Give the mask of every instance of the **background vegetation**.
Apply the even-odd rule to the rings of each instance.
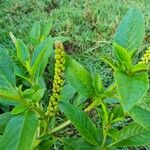
[[[128,9],[136,6],[140,7],[143,12],[145,16],[146,26],[146,34],[145,38],[144,45],[140,51],[139,49],[139,53],[144,51],[150,41],[150,28],[149,24],[150,20],[150,0],[74,0],[38,0],[1,0],[0,3],[1,12],[0,13],[0,40],[2,45],[7,48],[12,49],[12,44],[9,35],[10,30],[16,37],[24,39],[28,42],[28,34],[30,29],[32,25],[35,21],[39,21],[43,23],[50,19],[53,21],[53,24],[51,32],[51,36],[65,36],[70,38],[65,44],[66,50],[74,56],[81,64],[85,65],[87,69],[96,73],[100,73],[103,78],[107,78],[106,85],[108,84],[107,82],[111,82],[111,73],[109,69],[100,61],[98,56],[106,53],[109,55],[113,35],[119,22]]]

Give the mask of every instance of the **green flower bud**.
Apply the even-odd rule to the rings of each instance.
[[[55,53],[55,69],[53,85],[53,92],[51,97],[50,98],[49,104],[46,114],[47,115],[51,117],[55,115],[57,113],[58,109],[58,102],[60,99],[60,95],[61,91],[64,81],[64,71],[65,67],[64,69],[65,59],[65,54],[63,45],[59,42],[56,42],[55,45],[56,48]]]
[[[150,46],[147,51],[145,53],[143,57],[139,63],[140,65],[140,63],[147,64],[148,64],[148,63],[150,59]]]

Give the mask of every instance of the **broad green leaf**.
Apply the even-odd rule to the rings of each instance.
[[[81,110],[81,109],[74,106],[68,103],[61,102],[60,105],[60,106],[62,110],[71,121],[73,124],[77,129],[80,133],[83,138],[88,142],[93,145],[96,145],[101,144],[99,142],[97,130],[95,125],[94,124],[87,115],[86,113]]]
[[[9,90],[15,91],[16,84],[14,71],[13,64],[10,58],[4,49],[0,47],[0,88],[7,89],[11,89]]]
[[[19,102],[14,101],[16,100],[11,99],[7,100],[9,99],[0,98],[0,104],[2,105],[9,106],[7,107],[11,106],[15,106],[19,104]]]
[[[114,139],[112,140],[115,140],[116,141],[118,137],[119,133],[120,132],[116,129],[112,128],[108,130],[108,135]]]
[[[133,123],[119,131],[118,132],[117,136],[115,137],[116,139],[116,141],[109,146],[112,147],[120,147],[135,146],[142,146],[149,145],[150,143],[150,131],[149,131],[145,129],[141,126],[135,123]]]
[[[44,38],[46,38],[50,32],[52,28],[52,24],[53,26],[52,21],[53,20],[49,20],[44,26],[42,32],[43,39]]]
[[[40,143],[39,148],[39,150],[50,150],[55,141],[53,138],[52,140],[50,140],[44,141],[44,140]]]
[[[137,105],[133,107],[129,112],[129,113],[134,120],[139,124],[145,128],[149,129],[150,131],[150,111],[147,110],[140,107],[140,106]]]
[[[104,88],[102,82],[102,80],[99,74],[98,74],[94,76],[93,79],[93,85],[97,94],[101,94],[99,93],[103,92]]]
[[[125,111],[129,111],[135,105],[139,102],[140,102],[143,97],[147,91],[149,87],[149,83],[147,73],[140,73],[132,75],[128,75],[121,71],[117,70],[114,75],[118,88],[119,93],[121,97],[121,103],[124,110]]]
[[[14,69],[15,75],[29,82],[30,82],[29,77],[29,76],[23,68],[14,63]]]
[[[81,138],[65,138],[64,140],[63,138],[64,150],[99,150],[99,148],[88,143],[83,139]]]
[[[150,111],[150,92],[147,92],[139,105],[141,107],[146,110]]]
[[[17,94],[9,90],[6,90],[0,89],[0,100],[4,100],[5,101],[6,100],[8,102],[14,102],[12,101],[20,102],[21,100],[20,96]]]
[[[120,23],[117,29],[114,39],[115,43],[119,44],[120,45],[129,51],[137,50],[141,45],[144,38],[145,27],[144,26],[144,18],[142,12],[137,8],[133,8],[129,10]]]
[[[25,113],[22,113],[13,117],[8,124],[6,128],[3,136],[1,146],[0,144],[0,149],[5,150],[32,150],[32,148],[35,138],[37,128],[38,124],[38,119],[36,118],[36,114],[33,112],[26,111]]]
[[[149,68],[147,64],[144,64],[140,63],[142,64],[138,64],[133,67],[132,72],[134,73],[143,71],[147,71]]]
[[[35,90],[31,88],[32,89],[28,89],[24,91],[23,96],[25,98],[33,101],[34,102],[39,102],[37,101],[41,100],[42,96],[43,97],[45,91],[44,87],[43,89],[39,89]]]
[[[40,27],[41,29],[40,24],[39,22],[35,22],[32,27],[30,34],[30,40],[33,45],[37,45],[38,44],[40,39],[41,30]]]
[[[5,128],[7,124],[10,120],[12,116],[9,112],[7,112],[0,115],[0,133],[3,133]]]
[[[72,99],[76,92],[76,90],[69,84],[67,84],[63,86],[61,93],[61,101],[69,102],[70,99]]]
[[[126,67],[126,68],[131,69],[132,65],[130,53],[125,49],[119,45],[115,43],[113,44],[114,48],[114,56],[116,60],[119,64],[121,64]]]
[[[30,55],[27,47],[23,41],[18,39],[16,42],[17,55],[20,61],[24,66],[27,60],[28,62],[30,59]]]
[[[28,109],[26,107],[22,105],[17,105],[19,106],[14,107],[12,111],[11,112],[12,115],[16,115],[24,112]]]
[[[81,65],[76,61],[69,56],[66,55],[66,68],[65,72],[67,80],[71,85],[71,86],[77,90],[77,92],[81,93],[84,96],[88,98],[90,98],[94,96],[94,88],[92,84],[92,78],[88,71]]]
[[[53,45],[53,43],[52,38],[48,37],[50,38],[46,38],[42,43],[40,43],[33,53],[31,63],[32,66],[31,73],[32,76],[37,78],[38,80],[39,78],[42,74],[48,62],[48,59],[52,53]]]

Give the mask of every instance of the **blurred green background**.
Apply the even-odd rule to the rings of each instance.
[[[118,24],[127,11],[131,7],[140,7],[145,17],[146,32],[145,37],[144,43],[139,52],[140,56],[149,45],[148,44],[150,41],[150,0],[0,0],[0,41],[3,46],[9,49],[13,48],[9,35],[10,30],[17,38],[22,38],[25,42],[28,42],[29,34],[32,24],[36,21],[45,22],[50,19],[54,20],[53,21],[53,27],[50,34],[53,36],[66,36],[70,38],[70,40],[64,43],[66,51],[82,64],[90,71],[94,73],[100,73],[104,82],[106,86],[112,82],[112,73],[110,68],[100,61],[99,56],[103,54],[107,55],[111,55],[112,45],[113,36]]]

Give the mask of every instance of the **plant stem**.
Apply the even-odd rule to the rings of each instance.
[[[102,110],[104,114],[103,116],[102,125],[103,134],[103,138],[100,148],[100,150],[104,150],[105,149],[105,145],[107,134],[107,132],[109,124],[108,117],[108,113],[107,108],[103,101],[101,101]]]
[[[69,120],[65,122],[51,130],[49,133],[50,134],[60,130],[65,127],[69,125],[71,122],[70,120]]]

